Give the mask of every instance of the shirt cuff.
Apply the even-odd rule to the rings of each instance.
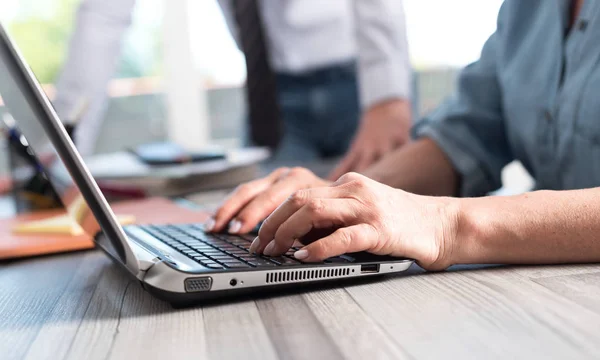
[[[433,124],[427,119],[423,119],[414,126],[412,130],[412,135],[414,139],[425,138],[429,138],[435,142],[447,156],[455,169],[460,174],[460,187],[458,196],[463,197],[477,197],[487,195],[491,189],[499,188],[501,184],[494,184],[494,182],[486,173],[476,157],[470,154],[461,146],[461,142],[458,134],[452,134],[452,132],[442,126],[434,126],[439,124]]]
[[[410,66],[403,66],[397,63],[384,62],[379,64],[365,65],[359,64],[359,82],[361,106],[364,110],[375,104],[389,99],[400,98],[409,100],[411,96],[411,79],[412,71]]]

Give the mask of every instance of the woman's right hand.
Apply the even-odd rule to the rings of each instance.
[[[252,181],[238,186],[227,198],[205,225],[205,230],[212,232],[221,232],[227,227],[228,232],[234,234],[242,234],[250,232],[263,220],[269,216],[275,209],[297,190],[309,188],[328,186],[329,182],[318,177],[309,170],[302,168],[279,168],[264,178]]]

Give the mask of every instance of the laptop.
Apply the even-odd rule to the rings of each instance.
[[[295,259],[293,255],[297,248],[291,248],[284,256],[270,257],[250,253],[249,248],[254,235],[209,234],[204,232],[201,224],[174,225],[156,224],[121,226],[78,152],[37,80],[4,28],[0,24],[0,94],[7,108],[68,212],[94,240],[97,246],[140,282],[149,293],[174,305],[191,305],[214,299],[258,293],[267,290],[277,290],[327,282],[339,283],[341,279],[360,278],[402,272],[409,268],[414,260],[385,256],[377,256],[364,252],[348,254],[328,259],[319,263],[304,263]]]

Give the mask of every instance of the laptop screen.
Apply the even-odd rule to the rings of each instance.
[[[23,61],[4,29],[0,26],[0,94],[10,115],[14,118],[17,128],[24,136],[29,146],[35,154],[45,173],[70,215],[83,229],[88,234],[93,237],[102,230],[110,240],[112,248],[105,250],[116,256],[132,270],[137,269],[137,262],[128,245],[124,234],[106,201],[77,152],[49,101],[31,71]]]

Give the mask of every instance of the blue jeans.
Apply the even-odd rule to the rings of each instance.
[[[274,153],[272,161],[280,163],[303,161],[310,161],[343,155],[348,148],[357,130],[360,118],[360,107],[355,64],[351,63],[317,70],[300,75],[278,74],[277,78],[278,94],[284,128],[283,138],[278,148]]]

